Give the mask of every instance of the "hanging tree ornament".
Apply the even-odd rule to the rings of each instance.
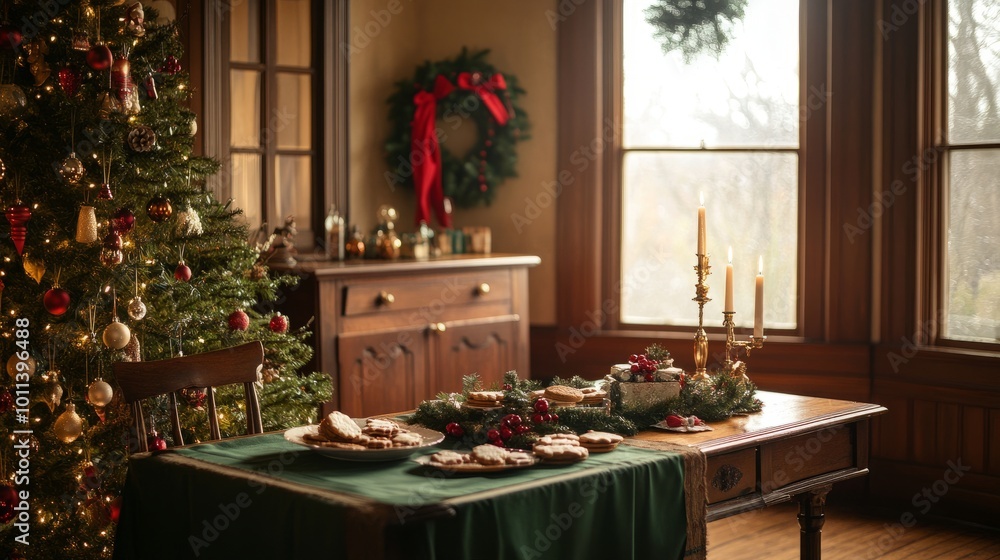
[[[71,299],[70,293],[59,286],[59,277],[62,269],[57,269],[56,276],[52,287],[43,295],[43,304],[46,310],[51,314],[55,316],[62,316],[69,308]]]
[[[71,49],[84,52],[90,50],[91,45],[88,33],[85,31],[74,32],[71,41]]]
[[[186,264],[184,260],[184,253],[186,244],[182,244],[179,251],[179,261],[177,267],[175,268],[174,275],[175,279],[182,282],[188,282],[192,276],[192,270]]]
[[[121,250],[122,244],[121,236],[116,231],[111,231],[104,238],[101,252],[99,258],[103,265],[110,268],[122,263],[124,256]]]
[[[78,217],[76,233],[76,242],[84,244],[90,244],[98,241],[97,221],[94,207],[85,204],[81,206]]]
[[[157,194],[149,202],[146,209],[148,217],[155,223],[162,223],[171,217],[173,210],[169,199],[161,195]],[[166,187],[166,182],[163,186]]]
[[[81,417],[77,414],[74,403],[68,403],[65,410],[56,420],[53,426],[53,432],[56,437],[64,443],[71,443],[77,439],[83,432],[83,423]]]
[[[269,322],[269,328],[272,332],[279,333],[284,333],[288,331],[289,327],[289,321],[287,317],[279,312],[272,317]]]
[[[27,103],[27,99],[23,90],[17,84],[2,84],[0,87],[0,116],[11,118],[17,116]]]
[[[131,77],[130,68],[130,63],[127,57],[128,53],[126,52],[124,57],[116,59],[112,64],[110,74],[112,91],[114,92],[121,111],[126,114],[133,115],[138,113],[141,108],[138,102],[138,97]]]
[[[115,350],[119,350],[125,347],[128,343],[131,337],[131,333],[128,327],[119,321],[117,314],[117,300],[115,290],[112,293],[112,321],[105,329],[102,336],[102,340],[107,347]]]
[[[99,377],[88,387],[88,399],[93,406],[98,407],[103,407],[108,405],[111,401],[113,397],[113,390],[110,384]]]
[[[26,225],[32,215],[30,207],[19,201],[6,210],[5,215],[11,227],[10,236],[16,248],[18,255],[23,255],[24,245],[27,233],[27,229]]]
[[[128,7],[125,18],[127,23],[126,26],[129,32],[138,37],[145,36],[144,21],[144,11],[141,2],[135,2]]]
[[[192,206],[188,205],[184,210],[178,213],[175,232],[178,237],[192,237],[202,235],[204,230],[199,213]]]
[[[11,378],[15,378],[19,374],[24,374],[29,377],[35,374],[37,366],[37,362],[30,354],[26,360],[22,360],[18,357],[18,353],[14,353],[8,360],[6,364],[6,369]]]
[[[130,336],[128,343],[123,350],[123,360],[127,362],[136,362],[141,361],[140,348],[140,344],[137,336]]]
[[[100,189],[98,192],[98,198],[102,200],[113,200],[113,195],[110,184],[110,177],[112,162],[111,156],[105,151],[104,154],[104,158],[102,161],[102,170],[104,181],[101,185]]]
[[[77,158],[75,152],[71,152],[68,157],[62,161],[58,169],[60,176],[70,184],[78,184],[85,174],[85,169],[81,160]]]
[[[178,59],[175,56],[171,55],[165,58],[163,65],[159,68],[159,72],[167,74],[175,74],[179,73],[182,69],[181,65]]]
[[[156,100],[158,97],[158,93],[156,88],[156,84],[154,76],[151,71],[147,76],[144,83],[145,88],[147,96],[150,100]]]
[[[133,212],[125,206],[116,211],[111,220],[111,229],[121,235],[125,235],[129,233],[133,230],[135,222],[135,216]]]
[[[25,273],[39,284],[40,284],[46,269],[44,260],[34,258],[31,254],[25,253],[22,258],[22,263]]]
[[[61,403],[61,399],[64,393],[63,389],[59,381],[59,371],[54,369],[43,377],[42,399],[48,407],[51,414]]]
[[[89,49],[86,58],[88,64],[93,70],[102,71],[110,68],[114,60],[112,52],[101,39],[100,22],[101,22],[100,13],[100,7],[97,10],[97,22],[98,26],[97,35],[97,43]]]
[[[40,37],[32,40],[25,44],[24,48],[30,72],[35,78],[34,86],[40,86],[46,82],[51,74],[51,70],[44,56],[48,53],[48,45],[46,41]]]
[[[135,296],[128,302],[127,310],[129,317],[135,321],[138,321],[144,318],[147,312],[146,306],[143,302],[139,294],[138,275],[138,266],[137,264],[135,275]]]
[[[144,125],[140,125],[132,129],[127,136],[127,141],[130,148],[134,151],[140,153],[150,152],[155,146],[157,137],[152,128]]]
[[[57,76],[59,85],[63,92],[69,97],[73,97],[78,91],[82,81],[82,77],[78,70],[70,66],[65,66],[58,71]]]

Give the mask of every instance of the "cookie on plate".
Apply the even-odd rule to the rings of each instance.
[[[565,463],[569,463],[581,461],[589,457],[589,451],[585,448],[579,445],[559,444],[551,444],[549,445],[542,445],[534,447],[534,454],[547,462]]]
[[[579,441],[583,446],[592,445],[600,445],[617,444],[623,441],[623,436],[613,433],[594,431],[589,431],[577,437]]]
[[[355,451],[368,449],[363,445],[354,443],[338,441],[325,441],[317,444],[323,447],[330,448],[349,450],[355,450]]]
[[[430,461],[443,465],[456,465],[465,463],[468,455],[448,450],[442,450],[430,456]]]
[[[392,440],[386,437],[370,437],[366,444],[368,449],[385,449],[393,446]]]
[[[507,450],[490,444],[485,444],[474,447],[470,455],[474,461],[483,465],[501,465],[505,464],[509,453]]]
[[[535,459],[530,453],[519,451],[511,451],[506,458],[506,464],[516,466],[524,466],[534,464]]]
[[[563,402],[570,402],[574,403],[579,402],[585,397],[581,390],[572,387],[560,385],[555,385],[545,388],[544,395],[547,399]]]
[[[383,419],[370,418],[366,420],[366,425],[362,430],[363,433],[374,436],[389,437],[393,436],[400,431],[400,429],[397,423]]]
[[[355,421],[348,416],[338,411],[333,411],[323,419],[319,427],[319,433],[326,437],[332,441],[351,441],[362,434],[362,431]]]
[[[394,447],[412,447],[420,445],[423,441],[423,437],[416,433],[405,431],[401,431],[392,437],[392,442]]]

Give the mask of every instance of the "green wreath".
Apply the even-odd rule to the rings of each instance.
[[[489,50],[471,53],[464,47],[461,54],[453,59],[425,63],[417,68],[412,79],[397,82],[395,91],[388,100],[392,128],[385,145],[388,168],[384,176],[390,188],[400,184],[413,188],[421,181],[419,165],[423,156],[414,146],[415,116],[420,117],[418,95],[429,100],[428,92],[436,97],[436,112],[433,116],[435,132],[434,146],[438,151],[440,159],[440,193],[459,207],[472,207],[482,203],[489,205],[495,195],[495,188],[506,179],[517,176],[517,157],[515,146],[518,141],[528,138],[528,122],[525,112],[516,102],[523,93],[515,76],[501,73],[485,60]],[[437,137],[446,138],[449,129],[453,130],[466,119],[472,119],[478,130],[478,137],[472,149],[462,157],[437,144]],[[439,200],[435,200],[432,192],[430,203],[441,219]],[[420,189],[418,185],[418,222],[429,218],[426,214],[421,218]],[[497,114],[506,117],[506,123],[498,122]]]

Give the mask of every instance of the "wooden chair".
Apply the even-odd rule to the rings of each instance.
[[[258,379],[263,366],[263,346],[260,340],[235,347],[188,356],[145,362],[117,362],[112,366],[123,397],[132,407],[138,444],[129,446],[140,451],[148,451],[146,426],[143,416],[141,401],[146,398],[169,394],[172,431],[175,445],[184,445],[177,405],[177,391],[190,387],[206,388],[207,407],[212,441],[221,439],[213,387],[239,383],[244,385],[246,401],[247,434],[263,433],[259,401],[254,384]]]

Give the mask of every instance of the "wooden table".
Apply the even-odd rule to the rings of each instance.
[[[869,419],[888,410],[879,405],[761,391],[758,395],[765,405],[761,412],[712,424],[713,431],[694,433],[677,433],[661,431],[644,431],[634,438],[640,442],[663,442],[695,446],[707,456],[708,522],[793,499],[799,500],[800,554],[801,559],[820,559],[825,498],[834,483],[866,475],[868,471],[869,435]]]

